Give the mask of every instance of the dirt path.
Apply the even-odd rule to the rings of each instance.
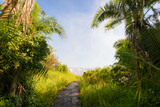
[[[56,98],[52,107],[80,107],[80,101],[78,97],[79,93],[79,88],[78,87],[79,81],[76,81],[71,83],[61,91],[59,93],[58,97]]]

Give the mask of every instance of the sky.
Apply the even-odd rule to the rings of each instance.
[[[37,1],[40,6],[49,16],[53,16],[57,19],[58,23],[62,25],[64,28],[66,32],[67,36],[67,38],[62,39],[56,34],[52,34],[52,39],[47,42],[56,50],[55,53],[58,58],[58,59],[62,64],[66,64],[69,68],[70,67],[91,68],[108,66],[109,65],[113,64],[115,61],[114,54],[115,56],[115,50],[113,47],[113,45],[117,40],[125,38],[124,29],[124,24],[122,24],[114,29],[109,31],[105,31],[104,24],[105,26],[106,21],[101,24],[98,28],[91,29],[91,25],[94,15],[99,8],[99,7],[104,5],[104,4],[109,1],[105,0],[37,0]]]

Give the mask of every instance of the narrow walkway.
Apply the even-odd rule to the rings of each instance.
[[[54,103],[52,107],[80,107],[80,101],[78,97],[79,93],[79,88],[78,87],[79,81],[76,81],[71,83],[61,91],[60,90],[59,94],[57,98],[56,97]]]

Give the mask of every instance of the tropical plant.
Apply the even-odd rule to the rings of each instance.
[[[47,16],[45,12],[40,8],[36,1],[37,0],[4,0],[3,10],[2,8],[1,12],[0,17],[2,21],[6,21],[6,18],[11,17],[13,18],[12,23],[15,23],[23,35],[24,34],[29,35],[31,36],[35,34],[41,34],[43,33],[47,35],[49,34],[52,35],[52,33],[56,33],[60,35],[61,36],[65,36],[65,32],[62,26],[58,24],[54,17]]]
[[[5,3],[1,11],[0,19],[0,96],[12,96],[16,101],[16,106],[21,106],[22,102],[24,102],[23,99],[25,99],[27,94],[29,94],[28,91],[33,87],[30,87],[32,80],[33,75],[42,72],[42,73],[45,71],[43,63],[45,62],[45,58],[49,53],[50,49],[47,43],[48,34],[51,35],[55,33],[59,34],[62,38],[63,34],[65,34],[64,30],[58,23],[55,19],[42,14],[43,12],[38,5],[34,0],[5,0]]]
[[[106,30],[109,30],[115,28],[115,27],[123,22],[125,23],[125,27],[126,35],[128,36],[126,40],[121,40],[115,43],[114,47],[116,48],[116,57],[118,60],[118,64],[125,66],[127,70],[132,71],[136,68],[136,77],[138,81],[134,81],[136,80],[132,77],[133,82],[132,86],[137,90],[135,97],[136,98],[138,98],[138,104],[147,105],[147,106],[155,103],[154,101],[149,102],[150,97],[145,97],[147,98],[146,103],[142,104],[141,100],[145,96],[141,97],[142,92],[146,94],[146,95],[150,95],[148,90],[153,89],[156,93],[159,88],[160,87],[156,84],[153,85],[154,81],[158,83],[159,79],[156,76],[160,74],[156,71],[160,71],[159,66],[160,68],[160,51],[160,42],[159,23],[160,23],[159,19],[160,11],[155,5],[158,5],[159,1],[160,0],[114,0],[107,3],[106,2],[105,6],[100,8],[97,12],[94,18],[92,25],[92,27],[98,27],[99,23],[103,22],[104,20],[109,19],[107,24],[105,26]],[[159,104],[159,100],[157,98],[158,94],[151,97],[156,99],[156,104]]]
[[[48,35],[52,35],[53,33],[57,33],[60,37],[64,37],[66,36],[65,31],[61,25],[59,24],[58,23],[54,17],[47,16],[47,14],[41,9],[37,3],[36,2],[32,12],[31,13],[32,22],[29,26],[28,25],[27,34],[32,36],[33,35],[43,35],[47,36]]]
[[[16,25],[20,25],[22,21],[23,27],[23,32],[25,33],[27,29],[28,24],[32,23],[31,22],[31,18],[30,15],[33,9],[35,2],[35,0],[4,0],[3,10],[2,11],[0,17],[1,15],[1,20],[6,20],[6,18],[10,16],[15,19],[16,19],[15,21]]]
[[[131,48],[129,41],[129,39],[123,39],[116,41],[114,45],[114,48],[116,48],[115,58],[117,59],[118,63],[119,64],[126,67],[128,69],[132,71],[134,71],[136,67],[134,58],[135,58],[134,54]]]
[[[142,58],[148,61],[150,60],[152,56],[148,57],[148,51],[142,43],[142,33],[139,33],[144,29],[148,29],[153,27],[153,23],[151,23],[153,17],[156,17],[160,14],[159,13],[158,9],[155,9],[154,5],[160,1],[158,0],[118,0],[114,0],[107,3],[106,2],[105,6],[100,8],[97,12],[94,18],[92,25],[92,27],[97,27],[99,24],[100,23],[107,19],[110,19],[109,23],[107,23],[105,27],[106,29],[107,30],[112,29],[123,22],[123,21],[125,22],[126,34],[129,37],[130,45],[133,51],[134,55]],[[137,75],[138,81],[139,79],[140,67],[140,63],[138,59],[135,57],[136,67]],[[153,14],[152,15],[148,15],[148,13],[153,10]],[[155,36],[152,31],[152,38],[155,38]],[[154,39],[153,43],[157,43],[158,42]],[[156,22],[157,21],[159,20],[156,18]],[[153,48],[155,48],[154,46]],[[156,59],[159,59],[160,57],[159,58]],[[154,54],[154,51],[153,52]]]

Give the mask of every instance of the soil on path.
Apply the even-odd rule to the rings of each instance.
[[[55,98],[54,103],[52,107],[80,107],[80,101],[78,97],[79,93],[79,88],[78,87],[79,81],[77,81],[70,83],[70,84],[61,91],[60,91],[58,96]]]

